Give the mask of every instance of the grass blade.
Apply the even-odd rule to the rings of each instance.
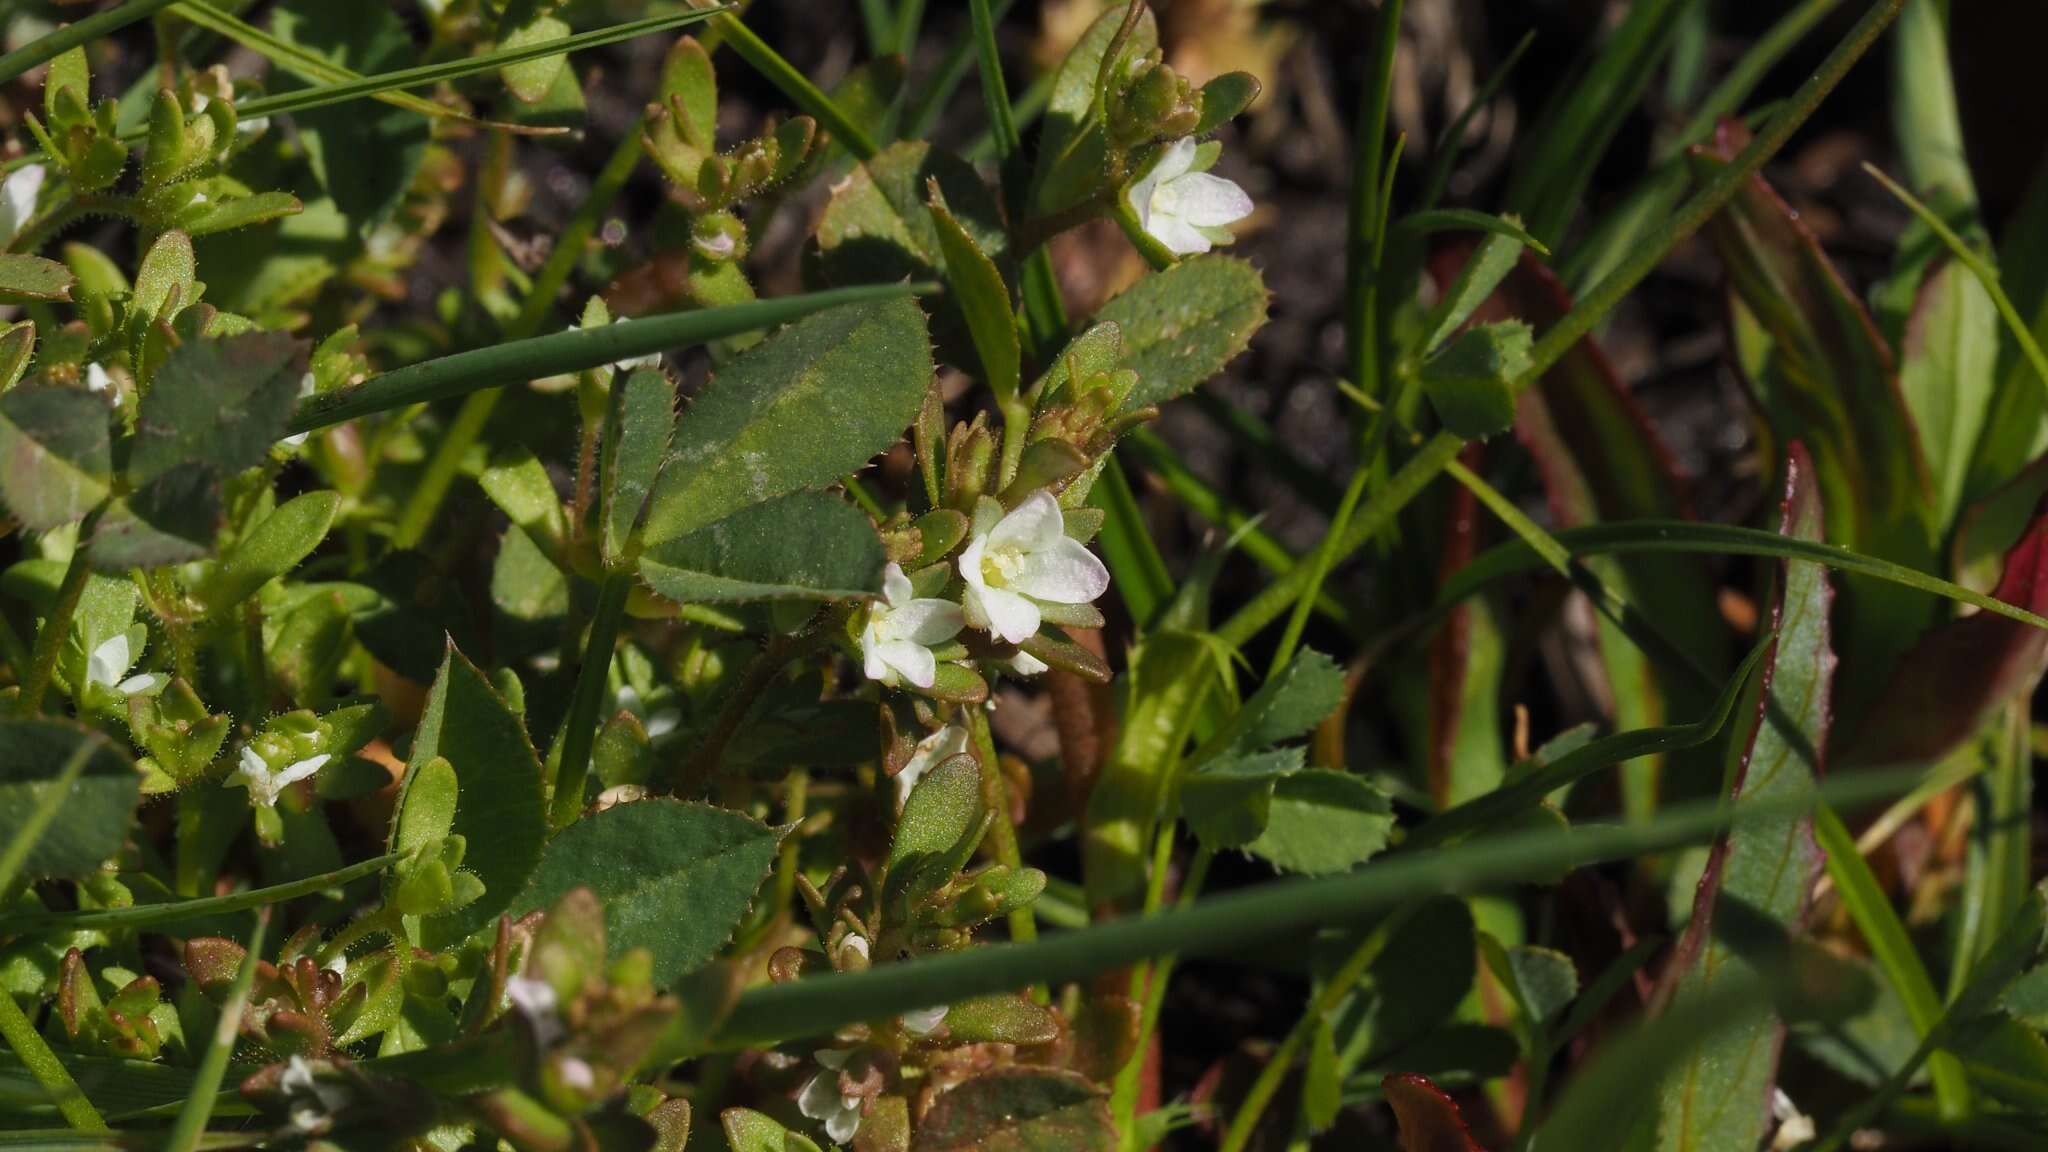
[[[872,138],[858,125],[826,94],[729,11],[722,11],[714,15],[713,28],[730,43],[734,51],[774,86],[802,112],[815,120],[857,159],[866,162],[879,151]]]
[[[198,1066],[190,1096],[179,1113],[163,1146],[167,1152],[194,1152],[198,1147],[217,1097],[235,1042],[240,1018],[247,1002],[262,953],[262,948],[270,913],[265,909],[259,913],[245,956],[221,1012],[218,1023]]]
[[[395,853],[364,860],[337,870],[273,886],[224,895],[152,904],[139,904],[121,908],[23,914],[0,918],[0,935],[118,929],[133,930],[158,927],[200,917],[219,916],[282,903],[343,885],[375,874],[401,857]]]
[[[1268,884],[1142,918],[1119,919],[1027,944],[998,944],[870,969],[751,988],[740,999],[715,1041],[726,1048],[825,1033],[850,1023],[1035,984],[1057,985],[1163,954],[1207,955],[1305,931],[1368,920],[1392,904],[1426,893],[1479,889],[1586,864],[1670,849],[1710,839],[1736,821],[1772,818],[1805,809],[1815,795],[1850,806],[1897,795],[1912,785],[1915,774],[1887,770],[1830,782],[1796,804],[1783,801],[1673,806],[1650,822],[1628,825],[1585,825],[1489,837],[1437,851],[1388,857],[1351,874]]]
[[[28,71],[78,46],[149,17],[175,0],[130,0],[120,6],[100,12],[55,30],[22,47],[0,57],[0,85],[9,83]]]
[[[375,376],[357,385],[313,396],[300,403],[289,430],[295,433],[315,430],[373,413],[461,395],[480,389],[584,370],[648,354],[676,349],[778,325],[836,306],[933,291],[937,286],[924,284],[890,284],[853,287],[703,310],[684,311],[620,322],[597,329],[572,329],[441,357]]]

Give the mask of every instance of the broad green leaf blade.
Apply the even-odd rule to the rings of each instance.
[[[1533,337],[1530,326],[1518,320],[1479,324],[1460,333],[1423,363],[1418,380],[1443,426],[1466,440],[1484,440],[1510,428],[1514,422],[1516,410],[1513,383],[1528,366]]]
[[[607,950],[613,959],[632,948],[647,948],[653,955],[653,979],[664,986],[711,960],[730,938],[775,859],[782,833],[742,814],[705,805],[665,799],[652,799],[605,808],[574,822],[551,840],[537,870],[509,911],[515,915],[547,907],[575,887],[590,888],[605,908]]]
[[[1935,524],[1951,524],[1963,499],[1967,477],[1990,408],[1995,385],[2000,332],[1997,308],[1977,278],[1959,262],[1948,259],[1935,268],[1920,285],[1908,317],[1900,354],[1900,385],[1905,404],[1920,434],[1932,479]]]
[[[99,397],[81,390],[53,387],[13,389],[0,396],[0,500],[24,527],[42,532],[78,520],[109,495],[111,448],[108,407]]]
[[[0,721],[0,842],[12,844],[25,835],[39,805],[48,802],[51,788],[65,787],[61,807],[21,862],[20,875],[32,879],[81,876],[94,870],[118,852],[128,832],[139,795],[140,776],[124,754],[102,736],[69,722],[47,719]],[[63,769],[82,744],[92,746],[74,782],[67,782]]]
[[[602,549],[607,565],[617,564],[625,555],[666,457],[676,417],[676,385],[660,367],[636,369],[621,380],[615,380],[610,394],[603,440]],[[559,509],[550,488],[547,501],[548,507]]]
[[[1264,831],[1245,848],[1283,871],[1315,876],[1343,872],[1373,857],[1384,848],[1395,821],[1388,798],[1363,777],[1325,769],[1308,769],[1276,780]]]
[[[983,378],[1000,402],[1007,403],[1017,392],[1021,369],[1019,336],[1008,288],[998,267],[948,209],[935,181],[930,207],[955,304],[961,309],[980,362]]]
[[[101,519],[94,534],[91,561],[100,572],[120,573],[132,568],[148,568],[202,558],[212,552],[223,516],[220,477],[213,467],[203,461],[185,461],[170,468],[113,504]]]
[[[360,233],[385,220],[398,205],[424,159],[431,121],[420,110],[381,104],[375,107],[332,107],[299,111],[294,118],[315,176]],[[362,73],[394,71],[412,65],[416,54],[410,33],[396,11],[387,5],[358,10],[325,2],[298,3],[276,7],[272,24],[276,37],[355,75],[310,76],[311,81],[352,80]],[[303,83],[287,82],[281,89],[302,88]]]
[[[231,549],[202,593],[210,609],[217,612],[238,604],[273,579],[289,573],[318,547],[332,526],[341,504],[341,495],[331,490],[306,493],[278,506]]]
[[[554,12],[558,5],[552,0],[514,0],[506,5],[498,26],[498,41],[501,47],[518,48],[561,39],[571,33],[570,25]],[[567,65],[566,56],[553,55],[506,65],[500,71],[505,85],[517,99],[531,105],[545,97]]]
[[[805,318],[726,364],[698,396],[678,424],[670,460],[650,498],[644,536],[649,547],[686,536],[737,511],[801,489],[821,487],[859,469],[898,440],[914,418],[934,373],[923,314],[914,302],[901,298],[844,307]]]
[[[359,384],[322,393],[301,401],[291,421],[290,432],[312,431],[364,415],[523,381],[579,372],[654,353],[665,352],[772,327],[839,306],[906,296],[926,289],[922,284],[891,284],[851,288],[622,321],[593,329],[579,328],[445,356],[375,376]]]
[[[1734,800],[1770,800],[1810,793],[1821,772],[1820,751],[1826,746],[1835,655],[1831,646],[1829,614],[1833,597],[1823,566],[1791,560],[1780,566],[1772,617],[1775,642],[1758,687],[1757,722],[1745,737],[1732,741]],[[1800,932],[1823,860],[1807,817],[1789,814],[1733,830],[1714,850],[1698,886],[1690,922],[1676,949],[1673,1011],[1713,998],[1717,985],[1742,982],[1755,973],[1750,962],[1716,935],[1717,924],[1733,914],[1756,919],[1792,936]],[[1659,1148],[1678,1152],[1699,1152],[1757,1145],[1766,1133],[1784,1026],[1772,1016],[1745,1020],[1702,1043],[1664,1084],[1660,1101]],[[1825,531],[1819,483],[1803,450],[1795,442],[1784,470],[1787,487],[1781,514],[1780,534],[1813,542]]]
[[[38,256],[20,253],[0,253],[0,304],[65,301],[70,299],[74,275],[64,264]]]
[[[1159,404],[1187,393],[1211,379],[1248,346],[1251,336],[1265,323],[1268,293],[1260,273],[1248,261],[1211,253],[1187,259],[1162,272],[1145,277],[1106,304],[1095,316],[1095,322],[1117,323],[1123,335],[1122,366],[1136,370],[1140,380],[1124,404],[1126,410]]]
[[[1422,900],[1395,924],[1384,945],[1371,961],[1352,1009],[1346,1012],[1340,1034],[1341,1049],[1366,1066],[1383,1062],[1451,1024],[1459,1004],[1471,993],[1477,971],[1477,945],[1473,915],[1469,902],[1448,895]],[[1355,936],[1341,944],[1347,952]]]
[[[995,1071],[976,1077],[941,1094],[918,1128],[917,1152],[1112,1152],[1118,1144],[1105,1093],[1077,1074],[1053,1069],[1014,1068]]]
[[[429,947],[448,947],[488,924],[514,903],[540,861],[546,828],[540,764],[521,722],[481,671],[450,644],[420,720],[398,806],[401,815],[412,781],[434,757],[445,758],[455,769],[460,791],[451,831],[467,841],[463,867],[486,886],[482,897],[454,912],[422,922],[421,935]],[[391,829],[394,848],[406,839],[402,816]]]
[[[126,470],[131,482],[143,486],[180,465],[200,464],[223,478],[262,462],[272,444],[283,435],[299,393],[305,366],[303,345],[283,333],[255,332],[223,338],[189,340],[171,351],[158,368],[137,410],[135,438]]]
[[[865,513],[829,493],[799,492],[747,508],[691,533],[650,546],[640,557],[638,573],[643,584],[665,599],[680,603],[732,602],[769,599],[833,600],[870,596],[879,591],[885,557],[876,531]]]
[[[1258,838],[1265,830],[1275,785],[1282,777],[1302,769],[1305,757],[1299,748],[1292,748],[1240,755],[1223,755],[1184,774],[1179,793],[1181,816],[1197,839],[1209,849],[1241,848]]]

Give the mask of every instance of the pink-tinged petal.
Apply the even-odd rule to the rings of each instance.
[[[988,619],[991,632],[1012,644],[1019,643],[1037,633],[1041,622],[1041,615],[1037,606],[1023,596],[1006,589],[990,588],[982,594],[982,607]]]
[[[929,688],[934,683],[936,662],[931,650],[920,644],[900,639],[886,642],[879,647],[881,658],[913,685],[920,688]]]
[[[951,601],[933,598],[910,599],[891,614],[888,622],[893,635],[926,646],[942,643],[951,639],[964,627],[964,620],[960,607]]]
[[[1012,575],[1010,586],[1019,592],[1037,599],[1055,603],[1078,604],[1091,602],[1108,589],[1110,578],[1105,566],[1084,546],[1070,538],[1062,537],[1050,547],[1024,556]]]
[[[911,583],[898,564],[891,562],[884,569],[883,591],[885,600],[891,607],[900,608],[909,602],[914,594]]]
[[[1190,173],[1176,182],[1175,189],[1179,196],[1181,218],[1198,227],[1215,227],[1231,224],[1249,215],[1255,207],[1250,197],[1234,182],[1206,173]]]
[[[988,536],[989,547],[1002,551],[1012,550],[1030,552],[1049,547],[1063,537],[1063,516],[1057,503],[1048,492],[1041,490],[1029,496],[999,522]]]

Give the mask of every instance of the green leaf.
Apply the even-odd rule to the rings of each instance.
[[[730,602],[767,599],[831,600],[871,596],[879,590],[885,557],[877,534],[867,515],[831,493],[797,492],[739,511],[711,525],[648,547],[641,557],[638,572],[643,583],[660,596],[679,603]]]
[[[581,328],[498,344],[421,362],[373,377],[359,384],[320,393],[301,402],[292,420],[290,432],[311,431],[369,414],[466,394],[487,387],[584,371],[658,352],[667,352],[767,328],[839,306],[906,296],[929,289],[925,284],[893,284],[859,287],[625,320],[591,329]]]
[[[1312,649],[1301,649],[1278,675],[1268,679],[1232,718],[1226,731],[1233,746],[1242,750],[1256,749],[1308,734],[1338,707],[1345,690],[1343,669],[1328,656]]]
[[[1276,782],[1264,832],[1246,850],[1285,871],[1315,876],[1345,871],[1379,853],[1386,845],[1394,820],[1388,798],[1364,778],[1328,769],[1309,769],[1283,777]]]
[[[1342,1086],[1338,1053],[1336,1048],[1334,1031],[1327,1016],[1319,1014],[1313,1024],[1303,1078],[1302,1101],[1303,1118],[1312,1132],[1322,1132],[1334,1122],[1342,1106]]]
[[[1198,137],[1207,137],[1250,107],[1262,92],[1262,85],[1257,78],[1246,72],[1230,72],[1216,76],[1203,84],[1200,90],[1201,117],[1192,133]]]
[[[1105,12],[1081,35],[1055,75],[1040,134],[1032,202],[1040,215],[1066,208],[1101,183],[1106,154],[1096,90],[1104,60],[1126,14],[1118,7]],[[1143,10],[1118,56],[1125,60],[1143,56],[1158,47],[1158,26],[1149,6]]]
[[[820,1152],[816,1143],[799,1133],[793,1132],[764,1114],[743,1108],[728,1108],[720,1114],[720,1121],[728,1144],[733,1152]]]
[[[1476,326],[1460,333],[1443,349],[1423,363],[1420,375],[1421,385],[1444,426],[1463,439],[1486,439],[1513,426],[1516,410],[1513,384],[1529,364],[1533,337],[1529,325],[1515,320]]]
[[[1274,788],[1281,778],[1302,768],[1305,756],[1298,747],[1249,754],[1225,755],[1201,765],[1183,777],[1180,794],[1181,816],[1200,841],[1211,849],[1240,848],[1257,839],[1266,829]]]
[[[1570,957],[1553,949],[1523,945],[1502,948],[1496,942],[1488,953],[1490,962],[1498,957],[1494,972],[1510,990],[1531,1026],[1542,1026],[1556,1019],[1578,994],[1577,971]]]
[[[302,345],[283,333],[255,332],[218,339],[192,339],[173,349],[159,366],[137,410],[135,437],[126,472],[133,483],[143,486],[180,465],[199,463],[223,478],[260,463],[284,430],[296,403],[305,365]]]
[[[698,396],[678,427],[670,460],[650,498],[644,537],[650,546],[682,537],[744,508],[802,489],[824,486],[860,468],[899,439],[916,414],[933,374],[923,314],[911,300],[898,299],[846,306],[803,319],[726,364]]]
[[[1251,336],[1265,322],[1268,296],[1263,279],[1253,265],[1233,257],[1211,254],[1191,258],[1143,279],[1107,303],[1094,318],[1095,323],[1112,322],[1119,326],[1123,335],[1122,366],[1135,370],[1140,379],[1123,406],[1126,411],[1164,402],[1189,392],[1213,377],[1248,346]]]
[[[463,867],[486,886],[482,897],[451,913],[423,921],[420,932],[428,947],[448,947],[488,924],[512,904],[539,863],[546,830],[540,764],[519,719],[480,671],[450,644],[431,689],[417,731],[405,781],[401,786],[399,808],[403,814],[412,782],[438,756],[453,766],[461,790],[451,832],[467,841]],[[394,822],[391,842],[394,848],[411,839],[401,820]]]
[[[1979,280],[1957,260],[1944,261],[1921,283],[1908,317],[1900,349],[1900,388],[1925,450],[1934,488],[1935,523],[1950,524],[1963,498],[1965,483],[1995,388],[2000,338],[1997,308]]]
[[[571,27],[555,13],[556,3],[551,0],[514,0],[506,6],[498,26],[498,44],[504,48],[517,48],[560,39],[570,34]],[[554,55],[509,65],[501,68],[501,78],[515,97],[528,104],[536,103],[552,88],[567,65],[566,56]]]
[[[0,396],[0,500],[25,527],[42,532],[79,519],[108,496],[111,468],[111,448],[108,407],[100,398],[82,390],[54,387],[14,388]]]
[[[146,568],[198,559],[211,553],[222,518],[221,483],[216,470],[204,462],[190,461],[177,464],[114,503],[100,521],[93,538],[91,561],[102,572],[122,572],[131,568]]]
[[[1049,1069],[1016,1068],[987,1073],[942,1093],[919,1125],[916,1152],[1111,1152],[1117,1145],[1106,1094],[1077,1074]]]
[[[12,844],[24,835],[40,804],[51,802],[50,789],[65,787],[60,808],[21,863],[20,875],[31,879],[80,876],[92,872],[119,851],[130,827],[139,796],[140,776],[124,754],[101,735],[67,722],[47,719],[0,720],[0,843]],[[81,773],[66,787],[64,772],[68,759],[90,744]]]
[[[317,491],[298,496],[277,507],[232,548],[204,588],[203,597],[210,610],[218,612],[241,602],[271,580],[289,573],[318,547],[331,527],[342,501],[339,492]]]
[[[1370,995],[1360,995],[1355,1020],[1349,1020],[1341,1036],[1343,1049],[1357,1052],[1364,1062],[1377,1063],[1444,1028],[1472,988],[1477,970],[1476,930],[1470,904],[1454,897],[1442,896],[1422,901],[1394,927],[1392,934],[1371,962],[1362,986]],[[1348,953],[1353,937],[1342,943]]]
[[[1758,720],[1746,737],[1731,741],[1733,799],[1750,801],[1808,794],[1819,777],[1818,750],[1826,746],[1835,655],[1830,643],[1831,590],[1824,567],[1790,560],[1782,565],[1772,619],[1776,640],[1759,687]],[[1753,964],[1715,935],[1716,922],[1734,914],[1760,919],[1789,934],[1800,930],[1823,861],[1806,816],[1793,814],[1733,831],[1714,851],[1698,887],[1690,923],[1675,949],[1679,975],[1672,1001],[1674,1007],[1710,998],[1717,984],[1745,979]],[[1753,1146],[1763,1138],[1783,1035],[1779,1021],[1767,1015],[1746,1020],[1703,1043],[1661,1091],[1659,1145],[1664,1149],[1701,1150]],[[1818,482],[1797,444],[1786,467],[1787,485],[1780,523],[1781,535],[1818,540],[1824,523]]]
[[[977,249],[1000,270],[1007,259],[1007,231],[995,199],[973,168],[958,158],[918,140],[893,144],[856,169],[835,189],[817,228],[818,266],[825,280],[838,285],[942,278],[949,266],[939,226],[929,206],[935,182],[942,203]],[[975,347],[955,284],[952,293],[935,312],[934,326],[943,357],[951,363],[974,364]]]
[[[423,160],[429,136],[429,119],[418,112],[382,104],[374,107],[333,107],[296,112],[293,116],[316,177],[360,233],[383,221],[398,205]],[[383,5],[360,11],[315,0],[276,8],[272,27],[277,36],[353,73],[386,72],[413,65],[417,53],[403,21],[392,7]],[[272,72],[287,78],[280,92],[307,87],[286,73]]]
[[[227,199],[214,200],[181,209],[174,219],[176,226],[193,236],[204,236],[265,223],[303,212],[305,206],[295,197],[286,193],[270,191]]]
[[[974,239],[948,209],[936,179],[930,184],[930,209],[945,262],[947,280],[956,304],[960,307],[980,361],[983,377],[1000,403],[1008,403],[1019,386],[1021,354],[1016,320],[1007,285],[995,263],[979,248]]]
[[[0,304],[15,304],[35,302],[68,301],[76,278],[67,266],[56,261],[25,253],[0,253]]]
[[[978,840],[987,811],[983,796],[982,769],[972,754],[953,756],[930,769],[911,791],[902,808],[886,862],[892,873],[930,858],[943,858],[958,853],[963,842],[972,838]],[[967,851],[972,852],[973,844],[968,842]]]
[[[525,890],[508,910],[514,915],[548,907],[573,888],[588,888],[597,895],[605,910],[607,950],[613,959],[633,948],[646,948],[653,956],[653,980],[664,987],[711,960],[730,938],[775,859],[782,834],[745,815],[705,805],[665,799],[652,799],[608,807],[574,822],[553,838]]]
[[[1506,261],[1510,266],[1519,256],[1520,247],[1527,247],[1543,255],[1549,255],[1549,250],[1523,227],[1520,219],[1512,214],[1499,215],[1466,209],[1431,209],[1412,213],[1395,221],[1392,227],[1396,230],[1420,236],[1449,232],[1478,232],[1515,242],[1505,248],[1508,255]],[[1431,332],[1438,332],[1432,325]]]
[[[1420,348],[1424,354],[1432,354],[1487,301],[1522,259],[1524,242],[1509,236],[1490,235],[1483,238],[1457,268],[1424,322]],[[1509,319],[1507,315],[1488,319]]]
[[[1061,1018],[1052,1010],[1018,994],[1000,994],[972,999],[951,1006],[944,1019],[946,1040],[953,1043],[1047,1044],[1059,1039],[1063,1030]]]
[[[156,929],[207,922],[231,914],[283,903],[306,896],[338,891],[350,883],[375,875],[401,857],[388,853],[335,870],[280,884],[217,896],[65,912],[23,912],[0,917],[0,929],[10,934]],[[321,774],[324,782],[331,767]]]
[[[664,463],[675,420],[675,383],[657,367],[637,369],[612,385],[603,439],[603,555],[608,566],[622,560]]]
[[[178,311],[194,303],[199,295],[199,285],[196,279],[196,258],[189,235],[178,231],[167,231],[148,248],[138,269],[129,306],[130,342],[137,347],[144,345],[144,330],[148,325],[173,319]]]
[[[0,393],[12,388],[22,379],[32,359],[36,344],[36,328],[33,321],[21,320],[8,325],[0,326]]]

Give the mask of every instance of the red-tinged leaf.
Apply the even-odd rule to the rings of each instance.
[[[1989,594],[1999,585],[2007,565],[2007,556],[2035,523],[2041,503],[2048,498],[2048,456],[2042,456],[1961,514],[1957,521],[1950,559],[1956,582],[1974,591]]]
[[[1455,1101],[1423,1075],[1395,1074],[1383,1079],[1382,1089],[1399,1125],[1401,1152],[1487,1152],[1473,1138]]]
[[[1461,803],[1498,786],[1506,771],[1505,752],[1498,725],[1498,695],[1504,659],[1504,644],[1485,599],[1466,598],[1450,612],[1431,640],[1428,656],[1428,681],[1426,765],[1430,793],[1441,808]],[[1450,494],[1444,550],[1439,564],[1443,580],[1468,564],[1477,551],[1483,526],[1474,492],[1460,485]],[[1464,465],[1478,469],[1485,449],[1475,442],[1461,454]]]
[[[2048,660],[2048,632],[2004,617],[1979,612],[1926,631],[1910,651],[1872,709],[1847,759],[1859,763],[1905,763],[1937,760],[1970,737],[1998,706],[2037,683]],[[2031,526],[2006,555],[2003,573],[1993,592],[1998,598],[2037,613],[2048,610],[2048,510],[2038,509]]]
[[[1836,661],[1830,642],[1832,594],[1823,565],[1787,560],[1779,568],[1772,613],[1776,639],[1758,680],[1753,723],[1740,741],[1731,801],[1765,801],[1802,795],[1818,781],[1830,719],[1830,696]],[[1666,976],[1672,1005],[1711,995],[1724,981],[1747,979],[1749,964],[1723,941],[1735,930],[1800,931],[1823,859],[1805,814],[1789,814],[1750,821],[1716,844],[1696,891],[1692,915]],[[1667,1079],[1662,1089],[1658,1147],[1665,1152],[1700,1152],[1757,1146],[1766,1129],[1784,1027],[1775,1015],[1763,1015],[1717,1032]],[[1822,538],[1824,511],[1815,472],[1801,444],[1792,443],[1785,466],[1786,488],[1779,531],[1787,537],[1812,541]]]
[[[1555,522],[1564,529],[1628,518],[1690,518],[1690,501],[1671,456],[1653,425],[1633,400],[1599,345],[1589,338],[1580,340],[1517,401],[1515,435],[1534,463]],[[1713,587],[1703,567],[1685,558],[1644,554],[1590,565],[1601,578],[1668,631],[1675,643],[1718,674],[1730,661],[1728,634],[1716,611]],[[1666,724],[1675,716],[1695,715],[1710,702],[1710,695],[1687,684],[1661,684],[1636,645],[1603,620],[1597,638],[1618,728],[1629,729]],[[1527,253],[1473,317],[1474,323],[1520,317],[1540,331],[1556,323],[1573,305],[1564,287],[1545,265]],[[1646,816],[1656,807],[1661,758],[1644,758],[1622,769],[1622,785],[1631,815]],[[1436,258],[1435,273],[1440,282],[1450,283],[1467,252],[1450,248]],[[1703,759],[1688,776],[1709,776]]]
[[[977,1077],[940,1095],[922,1121],[918,1134],[917,1152],[1108,1152],[1117,1143],[1105,1093],[1076,1074],[1050,1069],[1012,1068]]]

